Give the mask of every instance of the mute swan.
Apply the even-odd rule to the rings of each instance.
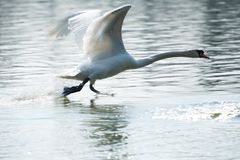
[[[123,21],[127,13],[131,6],[129,5],[125,5],[103,14],[98,10],[92,10],[84,12],[80,12],[67,17],[61,21],[50,34],[56,36],[56,38],[65,36],[69,34],[70,32],[74,33],[78,44],[82,43],[82,48],[84,53],[89,57],[89,61],[79,66],[72,72],[66,75],[60,76],[62,78],[71,79],[82,80],[82,82],[79,86],[67,87],[64,88],[62,95],[66,96],[72,93],[80,91],[87,82],[90,81],[90,89],[96,93],[101,93],[93,87],[96,80],[102,79],[113,76],[119,73],[129,69],[135,69],[149,65],[156,61],[167,58],[174,57],[208,58],[210,58],[206,55],[205,55],[203,50],[191,50],[179,52],[170,52],[154,55],[143,59],[135,60],[125,49],[122,39],[121,31],[122,27]]]

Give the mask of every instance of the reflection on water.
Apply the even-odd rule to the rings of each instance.
[[[83,105],[77,102],[73,102],[63,103],[64,108],[71,110],[78,108],[80,113],[84,118],[81,124],[81,128],[85,128],[86,135],[84,135],[84,138],[89,139],[91,148],[94,148],[94,153],[87,154],[79,150],[77,154],[81,154],[87,158],[92,158],[97,157],[104,160],[107,156],[108,159],[120,159],[128,155],[126,153],[127,141],[128,136],[126,127],[127,129],[128,122],[127,117],[128,117],[125,106],[115,105],[96,105],[95,102],[96,99],[91,99],[89,105]],[[78,135],[81,136],[83,135]]]
[[[103,160],[106,156],[106,151],[108,151],[107,156],[110,159],[117,159],[122,157],[127,143],[126,141],[127,137],[126,129],[128,121],[126,119],[126,113],[124,113],[124,106],[118,106],[110,105],[108,106],[95,106],[95,107],[91,109],[91,114],[95,115],[95,117],[91,119],[85,121],[84,125],[85,124],[87,128],[90,128],[89,135],[90,139],[96,140],[95,148],[96,146],[96,152],[98,152],[98,156],[102,156]]]
[[[93,1],[73,0],[68,2],[57,0],[52,1],[44,0],[28,0],[16,1],[0,0],[0,7],[0,140],[0,159],[115,159],[217,159],[221,160],[230,159],[239,159],[240,155],[238,149],[240,140],[239,133],[239,123],[240,107],[239,103],[240,57],[240,14],[239,10],[240,4],[239,0],[210,0],[196,1],[192,0],[158,1],[151,0],[127,1]],[[95,96],[86,86],[81,93],[73,94],[67,99],[60,99],[59,94],[64,86],[77,85],[78,81],[69,81],[59,79],[55,76],[67,68],[71,68],[80,63],[83,58],[73,40],[69,38],[55,42],[47,36],[52,24],[65,15],[73,11],[97,8],[108,10],[130,2],[132,7],[125,20],[123,30],[123,37],[127,50],[137,58],[143,57],[162,52],[200,48],[205,49],[211,58],[210,60],[179,58],[163,60],[145,68],[126,72],[111,78],[96,83],[96,88],[102,91],[113,92],[116,96]]]

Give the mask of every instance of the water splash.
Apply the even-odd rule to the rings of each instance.
[[[167,108],[155,109],[158,111],[154,111],[152,118],[155,119],[162,119],[183,120],[191,121],[204,120],[214,120],[221,121],[237,119],[240,117],[240,103],[228,102],[213,102],[209,103],[205,103],[201,104],[189,105],[180,106],[173,108]]]
[[[0,99],[1,106],[15,106],[28,105],[32,105],[51,104],[53,101],[56,95],[55,91],[53,90],[42,90],[41,88],[35,89],[37,88],[33,89],[32,88],[31,92],[24,91],[18,91],[18,93],[13,94],[5,96],[2,96]]]

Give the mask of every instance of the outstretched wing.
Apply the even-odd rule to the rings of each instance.
[[[54,37],[58,39],[66,36],[71,33],[72,33],[75,35],[75,39],[77,43],[81,48],[82,44],[82,40],[84,35],[85,34],[88,27],[97,17],[101,16],[101,11],[99,10],[88,10],[86,11],[81,11],[74,14],[70,15],[59,21],[57,25],[52,30],[49,35]]]
[[[129,4],[124,6],[120,7],[101,15],[101,12],[98,10],[93,10],[80,12],[69,16],[65,18],[61,21],[59,23],[56,27],[50,34],[58,38],[68,35],[70,32],[74,33],[77,42],[80,47],[83,41],[83,49],[84,53],[88,55],[92,59],[97,59],[122,53],[125,53],[125,48],[122,41],[122,35],[121,33],[123,21],[127,13],[131,6]]]
[[[123,21],[127,13],[131,6],[130,5],[126,5],[121,7],[120,7],[106,13],[103,16],[99,17],[92,22],[87,29],[85,36],[84,34],[83,45],[83,51],[93,59],[99,59],[107,57],[118,54],[126,53],[124,45],[122,39],[122,27]]]

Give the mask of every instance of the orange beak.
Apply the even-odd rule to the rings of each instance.
[[[207,53],[204,53],[201,55],[201,59],[202,58],[210,59],[210,57],[205,54]]]

